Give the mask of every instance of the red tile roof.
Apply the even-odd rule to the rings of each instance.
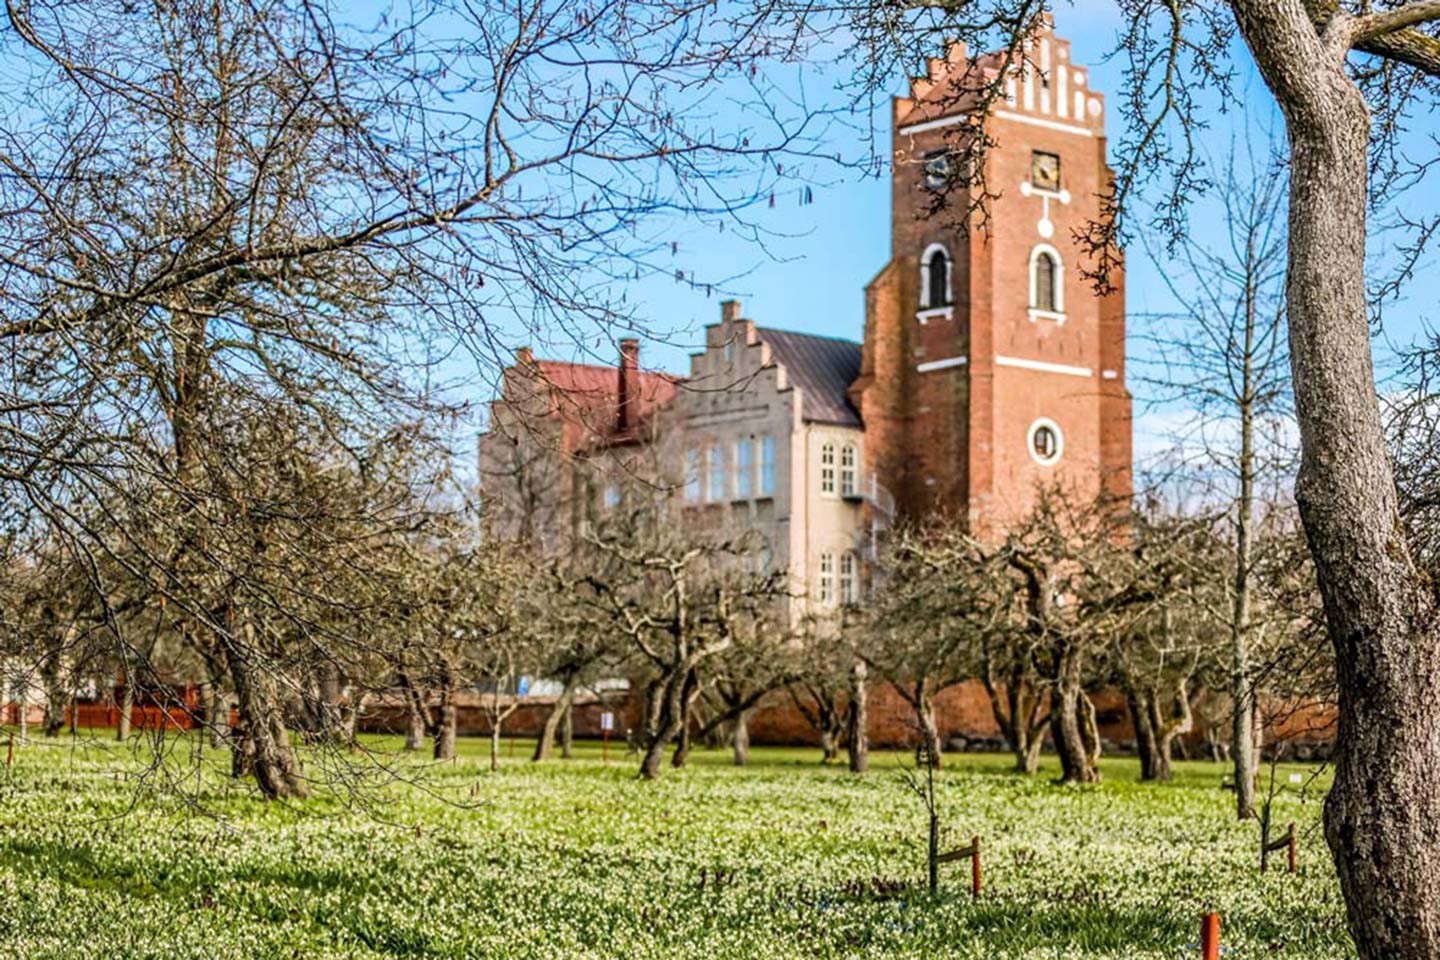
[[[627,439],[619,430],[619,367],[537,359],[530,366],[538,382],[550,388],[551,410],[566,420],[585,427],[597,440],[608,441]],[[678,379],[663,372],[637,371],[634,415],[637,425],[643,427],[657,411],[669,405],[675,397]]]

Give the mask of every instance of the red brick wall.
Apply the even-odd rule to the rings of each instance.
[[[1070,46],[1045,24],[1037,35],[1035,52],[1043,46],[1055,83],[1035,92],[1035,106],[1001,102],[984,121],[994,145],[985,155],[983,185],[988,195],[983,213],[961,223],[965,201],[952,198],[938,215],[932,212],[933,195],[923,184],[925,155],[960,144],[969,127],[961,123],[926,125],[959,110],[946,78],[966,69],[959,47],[930,64],[930,76],[912,85],[912,96],[893,101],[892,261],[868,290],[864,368],[855,390],[869,433],[877,427],[884,435],[866,439],[881,481],[896,494],[903,515],[915,517],[946,509],[968,517],[978,532],[997,532],[1029,512],[1039,486],[1063,485],[1083,502],[1099,493],[1103,481],[1114,494],[1128,495],[1130,488],[1130,398],[1124,386],[1125,313],[1123,269],[1111,274],[1115,292],[1101,298],[1083,275],[1092,264],[1089,249],[1077,238],[1102,217],[1101,196],[1112,180],[1105,159],[1102,98],[1086,87],[1082,68],[1070,63]],[[952,317],[918,320],[921,254],[933,243],[943,244],[952,256]],[[1064,321],[1029,316],[1031,250],[1042,243],[1054,248],[1061,258]],[[1058,465],[1042,466],[1029,455],[1029,427],[1041,416],[1058,423],[1065,451]],[[1059,155],[1064,198],[1029,191],[1033,151]],[[1089,375],[1030,369],[996,361],[996,356],[1089,370]],[[961,357],[966,364],[919,373],[915,365]],[[994,71],[995,60],[981,58],[972,69]],[[1074,96],[1086,106],[1077,114]]]

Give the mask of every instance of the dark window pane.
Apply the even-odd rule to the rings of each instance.
[[[1056,268],[1054,259],[1049,253],[1040,253],[1036,260],[1035,267],[1035,308],[1053,312],[1057,310],[1056,289]]]
[[[927,286],[928,290],[928,302],[924,305],[931,308],[940,307],[948,305],[947,287],[948,259],[943,252],[937,251],[932,254],[927,266],[928,272]]]

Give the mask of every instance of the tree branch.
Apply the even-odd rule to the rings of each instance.
[[[1440,0],[1417,0],[1394,9],[1357,16],[1352,19],[1350,29],[1352,46],[1388,35],[1403,31],[1429,21],[1440,19]]]

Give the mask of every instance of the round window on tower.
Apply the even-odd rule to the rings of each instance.
[[[1059,460],[1063,452],[1063,435],[1055,422],[1047,418],[1041,418],[1032,423],[1028,432],[1028,447],[1033,460],[1044,466],[1053,465]]]

